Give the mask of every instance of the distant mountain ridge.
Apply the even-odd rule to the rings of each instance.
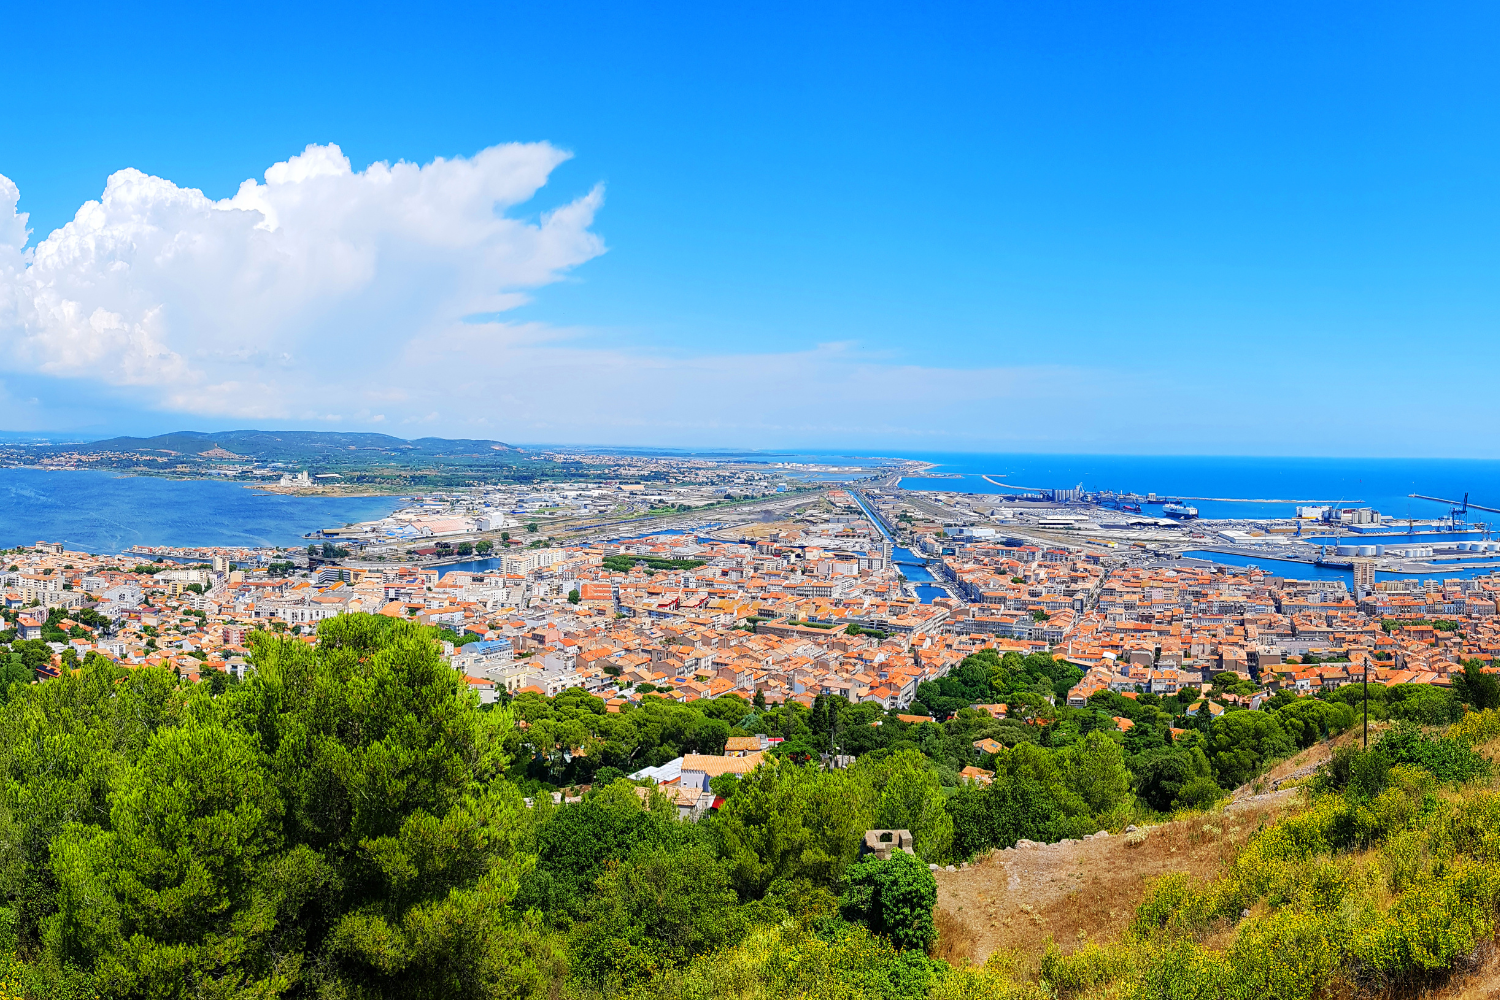
[[[274,460],[353,451],[375,451],[401,454],[406,456],[481,455],[487,452],[521,452],[519,448],[499,441],[476,439],[448,439],[429,437],[409,440],[385,434],[352,432],[235,430],[223,432],[176,431],[149,437],[124,436],[68,446],[69,450],[82,453],[166,451],[184,455],[199,455],[219,449],[242,457]]]

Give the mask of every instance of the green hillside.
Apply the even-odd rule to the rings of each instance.
[[[338,477],[341,486],[397,492],[415,488],[465,486],[483,482],[534,482],[585,479],[607,475],[599,466],[578,461],[545,459],[505,442],[483,439],[450,439],[427,437],[409,440],[385,434],[295,430],[279,431],[245,429],[219,432],[179,431],[148,437],[123,436],[85,443],[0,443],[0,464],[43,464],[64,467],[116,470],[133,474],[191,478],[210,476],[259,483],[279,471]]]
[[[148,451],[166,451],[192,457],[216,447],[262,461],[301,461],[345,452],[368,453],[372,452],[406,456],[441,456],[490,457],[484,453],[515,455],[520,450],[502,442],[487,440],[424,438],[411,441],[385,434],[308,431],[235,430],[215,433],[180,431],[148,437],[117,437],[82,445],[68,446],[70,450],[81,453]]]

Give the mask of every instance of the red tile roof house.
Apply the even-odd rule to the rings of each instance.
[[[765,755],[759,752],[738,756],[722,756],[687,754],[681,760],[681,786],[707,790],[711,778],[730,773],[739,775],[750,774],[762,761]]]

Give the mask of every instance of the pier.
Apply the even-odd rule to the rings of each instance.
[[[1052,492],[1056,487],[1030,487],[1000,482],[988,474],[980,476],[984,480],[1002,488],[1028,492]]]
[[[1207,497],[1186,496],[1175,498],[1181,500],[1269,504],[1310,505],[1328,504],[1326,505],[1342,504],[1351,505],[1365,502],[1357,499],[1347,500],[1319,500],[1285,499],[1241,498]]]

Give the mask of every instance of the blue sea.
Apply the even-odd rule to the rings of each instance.
[[[0,468],[0,548],[31,544],[40,540],[64,542],[71,549],[111,555],[134,546],[293,546],[305,544],[304,535],[313,530],[384,517],[401,505],[400,497],[300,497],[251,491],[236,483],[123,476],[97,471],[51,471],[27,468]]]

